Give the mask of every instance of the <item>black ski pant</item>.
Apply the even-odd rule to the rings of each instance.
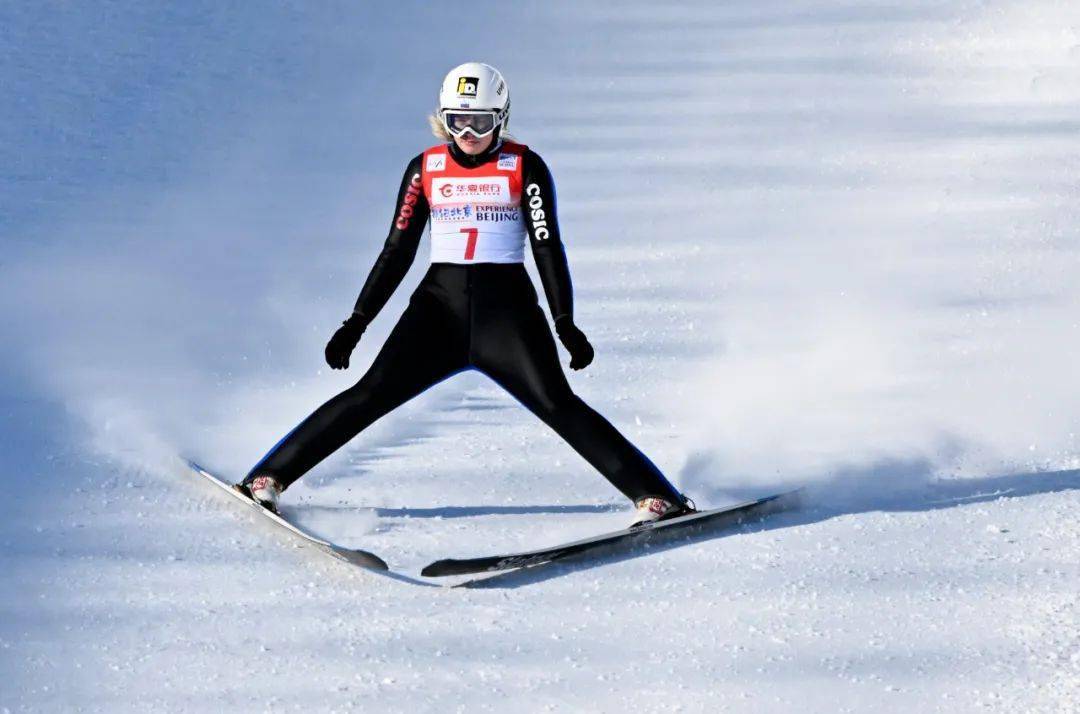
[[[376,420],[443,379],[468,368],[481,370],[553,429],[627,497],[634,500],[654,495],[679,504],[685,500],[663,476],[656,466],[605,419],[573,393],[562,370],[552,333],[538,304],[537,295],[523,265],[485,263],[469,265],[433,263],[412,296],[409,305],[366,374],[353,386],[327,401],[282,440],[252,470],[249,476],[269,474],[286,487]]]

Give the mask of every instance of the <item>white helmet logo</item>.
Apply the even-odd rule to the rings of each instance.
[[[479,82],[479,78],[463,76],[458,78],[457,88],[457,92],[459,96],[477,97],[477,89]]]

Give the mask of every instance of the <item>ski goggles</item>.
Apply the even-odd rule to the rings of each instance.
[[[478,138],[482,138],[492,133],[502,120],[495,111],[475,111],[443,110],[442,115],[442,122],[448,133],[454,137],[462,137],[466,132],[470,132]]]

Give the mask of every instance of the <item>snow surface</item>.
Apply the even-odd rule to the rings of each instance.
[[[1080,443],[1078,180],[1080,176],[1080,10],[1066,1],[518,3],[458,8],[409,3],[6,4],[0,10],[0,188],[3,476],[9,508],[0,530],[0,712],[311,711],[1059,712],[1080,711]],[[570,378],[579,394],[618,425],[704,508],[807,483],[811,495],[803,511],[673,544],[499,576],[474,589],[428,587],[368,574],[293,545],[183,470],[180,454],[237,477],[314,406],[359,377],[405,305],[423,259],[363,340],[346,375],[322,366],[322,344],[349,308],[384,238],[401,169],[430,140],[423,122],[445,69],[468,58],[493,62],[508,76],[514,95],[513,131],[546,158],[556,175],[581,324],[598,350],[595,364]],[[287,514],[327,539],[375,551],[412,579],[429,560],[543,546],[624,525],[627,504],[583,461],[483,376],[461,374],[381,421],[287,492]]]

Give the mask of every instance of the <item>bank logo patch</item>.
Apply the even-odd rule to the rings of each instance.
[[[479,79],[480,78],[474,77],[463,76],[458,78],[457,91],[458,96],[476,97]]]
[[[494,176],[473,179],[448,177],[442,178],[434,178],[432,182],[432,194],[430,198],[432,206],[441,205],[488,204],[510,204],[509,176]]]
[[[446,158],[445,154],[432,154],[427,156],[425,168],[425,171],[432,172],[445,170],[446,166]]]
[[[519,156],[515,154],[507,153],[501,153],[498,160],[497,167],[498,170],[509,170],[513,171],[517,169]]]

